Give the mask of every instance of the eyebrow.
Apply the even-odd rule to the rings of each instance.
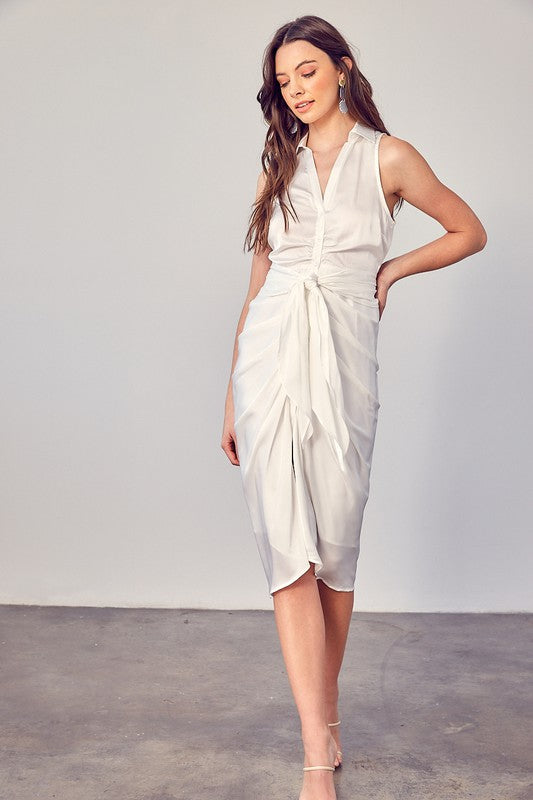
[[[310,63],[317,63],[316,60],[302,60],[295,68],[295,70],[299,69],[299,67],[305,64]],[[287,75],[287,73],[279,72],[281,73],[276,73],[276,77],[278,77],[282,75]]]

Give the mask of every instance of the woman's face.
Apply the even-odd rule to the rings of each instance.
[[[315,121],[325,115],[338,112],[339,86],[339,78],[342,72],[335,67],[326,53],[305,40],[298,40],[278,47],[275,58],[275,71],[282,97],[295,116],[307,124]],[[297,106],[304,102],[308,103],[301,108]]]

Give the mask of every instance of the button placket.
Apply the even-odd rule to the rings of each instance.
[[[312,265],[317,273],[321,267],[327,211],[334,193],[339,175],[354,141],[351,135],[344,144],[334,163],[325,189],[324,196],[322,196],[318,174],[311,149],[307,145],[303,145],[305,155],[307,159],[306,169],[310,180],[317,216],[315,228],[315,236],[312,253]]]
[[[325,229],[325,212],[323,208],[318,210],[317,214],[317,218],[315,226],[315,238],[312,255],[312,263],[315,271],[318,273],[321,264]]]

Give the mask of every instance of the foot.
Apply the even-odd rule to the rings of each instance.
[[[340,725],[336,724],[329,723],[328,726],[332,737],[335,742],[336,748],[336,753],[334,765],[336,767],[341,766],[342,762],[342,753],[340,739]],[[339,720],[335,720],[335,722],[339,722]]]
[[[333,778],[334,772],[326,769],[304,772],[303,784],[299,800],[336,800],[336,796]],[[315,736],[313,741],[304,742],[304,749],[305,753],[304,766],[329,766],[333,767],[337,748],[334,740],[328,729],[318,740]]]

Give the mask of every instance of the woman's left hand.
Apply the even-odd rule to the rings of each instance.
[[[394,281],[390,281],[390,275],[387,275],[387,266],[391,264],[392,258],[387,261],[383,262],[376,276],[376,292],[374,296],[378,299],[379,313],[379,319],[381,320],[386,303],[388,290]]]

